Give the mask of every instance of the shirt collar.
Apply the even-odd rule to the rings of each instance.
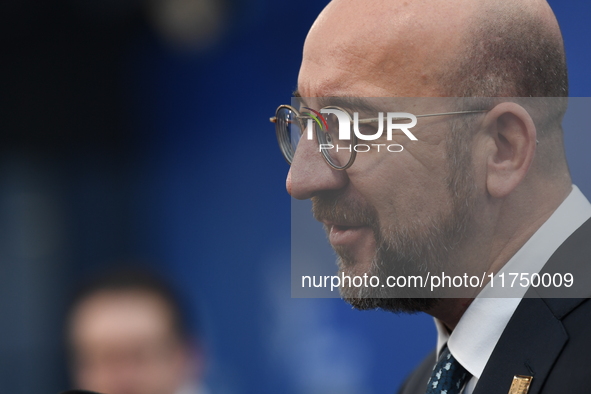
[[[492,352],[527,288],[515,288],[516,292],[512,293],[502,292],[503,298],[491,298],[502,294],[493,292],[499,288],[492,289],[487,286],[471,304],[462,316],[455,329],[450,335],[445,327],[439,320],[435,319],[435,324],[438,332],[437,345],[438,355],[446,343],[453,355],[468,372],[479,379]],[[560,245],[579,227],[591,217],[591,204],[574,184],[572,190],[569,195],[549,218],[532,236],[514,256],[508,261],[500,272],[526,272],[530,274],[540,272],[544,265]]]

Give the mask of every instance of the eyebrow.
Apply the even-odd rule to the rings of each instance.
[[[329,106],[334,106],[341,107],[348,110],[352,111],[361,112],[379,112],[377,108],[366,100],[358,97],[348,96],[341,96],[339,97],[320,97],[316,98],[318,101],[320,108],[323,108]],[[305,102],[298,89],[293,92],[293,96],[301,102],[305,104]]]
[[[301,105],[305,105],[305,103],[302,99],[302,97],[298,89],[296,89],[292,92],[292,96],[297,99],[297,100]]]

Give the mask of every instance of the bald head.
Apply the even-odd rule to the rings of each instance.
[[[485,97],[568,97],[568,81],[563,41],[557,21],[546,1],[536,0],[524,0],[512,2],[500,2],[491,0],[482,2],[486,5],[471,21],[469,29],[463,39],[464,50],[460,53],[455,62],[449,63],[443,68],[444,75],[442,79],[446,91],[456,96]]]
[[[439,92],[433,78],[441,62],[450,61],[459,50],[461,41],[458,31],[464,31],[466,21],[474,6],[467,2],[467,7],[456,13],[446,2],[441,2],[442,8],[436,13],[430,5],[431,0],[412,2],[378,0],[369,2],[361,2],[353,0],[335,0],[329,4],[319,17],[310,31],[304,47],[304,56],[298,86],[303,96],[327,96],[350,95],[365,97],[412,96],[440,96],[444,92]],[[450,32],[445,38],[440,32]],[[409,82],[401,85],[402,80]]]
[[[568,97],[568,80],[563,41],[557,21],[546,0],[414,0],[375,0],[368,2],[353,0],[333,0],[319,16],[307,37],[298,82],[299,94],[304,97],[330,96],[390,97]],[[543,173],[569,180],[563,145],[561,124],[567,105],[567,101],[554,99],[544,103],[536,102],[535,108],[529,110],[536,123],[539,140],[548,142],[538,146],[534,167]],[[480,108],[491,108],[494,99],[479,104]]]
[[[334,0],[324,10],[310,31],[304,49],[304,56],[298,84],[301,96],[337,96],[342,95],[391,97],[396,96],[424,97],[429,96],[563,96],[567,95],[564,53],[559,27],[551,10],[545,0],[522,0],[509,2],[502,0],[417,0],[375,0],[367,3],[354,0]]]

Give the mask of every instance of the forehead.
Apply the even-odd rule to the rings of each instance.
[[[83,341],[92,343],[125,341],[131,339],[148,338],[170,334],[171,327],[171,313],[165,302],[157,296],[147,292],[137,291],[129,291],[125,292],[110,292],[98,293],[83,301],[76,309],[72,317],[71,329],[74,341]]]
[[[379,97],[398,96],[419,97],[443,95],[437,83],[443,65],[451,61],[457,52],[464,27],[456,20],[461,20],[456,9],[454,18],[442,18],[447,12],[445,7],[440,9],[437,18],[429,16],[429,6],[421,6],[421,2],[412,6],[402,1],[381,1],[363,2],[342,0],[331,3],[320,16],[308,34],[304,47],[303,60],[298,80],[298,88],[302,96],[352,96]]]

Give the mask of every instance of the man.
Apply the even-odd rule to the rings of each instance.
[[[67,340],[70,352],[73,379],[76,387],[108,394],[193,394],[204,393],[197,388],[201,368],[200,357],[196,349],[192,350],[184,317],[180,305],[171,290],[157,278],[142,271],[124,270],[100,278],[82,290],[73,303],[68,322]]]
[[[563,99],[535,102],[502,97],[568,97],[568,84],[562,36],[553,12],[544,0],[485,0],[375,1],[333,0],[320,15],[306,38],[298,82],[301,107],[321,115],[321,109],[333,103],[325,97],[349,97],[348,102],[361,103],[350,97],[482,97],[471,104],[472,111],[449,108],[445,111],[462,113],[428,118],[417,131],[418,141],[399,140],[405,150],[395,156],[358,156],[350,161],[332,163],[323,132],[331,126],[318,124],[315,139],[282,140],[281,129],[294,119],[278,110],[276,119],[281,147],[291,166],[285,186],[295,199],[312,199],[314,216],[324,224],[344,275],[440,272],[453,269],[484,273],[487,281],[502,270],[540,275],[559,273],[562,263],[568,261],[575,270],[588,265],[591,237],[591,205],[571,182],[563,148],[561,121],[567,106]],[[380,308],[397,312],[425,311],[435,317],[438,331],[438,347],[406,381],[401,393],[508,393],[587,392],[591,379],[586,371],[591,363],[591,338],[584,332],[591,319],[591,303],[586,298],[564,299],[538,298],[549,294],[531,288],[527,298],[491,298],[463,293],[455,298],[393,297],[379,289],[341,285],[341,295],[358,309]]]

